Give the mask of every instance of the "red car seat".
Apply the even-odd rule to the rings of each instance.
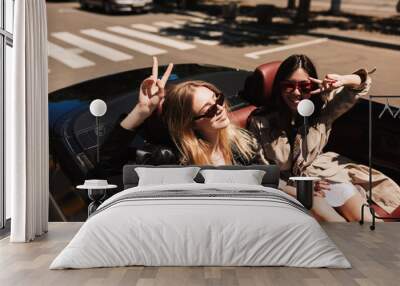
[[[276,73],[280,65],[281,61],[276,61],[272,62],[263,64],[256,68],[254,72],[246,79],[245,83],[244,88],[241,93],[242,98],[249,102],[251,104],[244,108],[231,112],[230,117],[233,123],[243,128],[247,127],[247,121],[249,116],[254,109],[258,106],[268,106],[272,92],[272,88]]]
[[[242,93],[242,97],[253,105],[256,106],[269,106],[272,93],[272,88],[276,73],[281,63],[280,61],[276,61],[272,62],[263,64],[256,68],[252,75],[249,76],[246,80],[243,92]]]

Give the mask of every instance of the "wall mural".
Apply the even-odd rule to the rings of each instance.
[[[111,11],[82,2],[54,3],[48,2],[49,42],[49,87],[50,193],[50,221],[86,221],[89,211],[94,211],[99,202],[123,190],[122,169],[125,164],[176,165],[260,165],[273,164],[279,167],[281,180],[280,189],[300,200],[319,221],[360,221],[362,205],[365,220],[396,221],[400,214],[400,108],[393,105],[389,97],[384,104],[366,99],[370,86],[369,75],[375,72],[362,69],[350,75],[329,74],[319,76],[313,63],[306,55],[294,55],[255,69],[269,52],[259,52],[241,55],[241,66],[255,65],[252,71],[230,67],[239,65],[234,56],[221,62],[215,51],[228,48],[237,51],[244,46],[278,44],[288,38],[287,34],[260,39],[259,26],[252,27],[243,37],[242,30],[248,29],[250,24],[237,22],[237,31],[228,30],[223,18],[197,19],[177,12],[171,3],[158,12],[169,11],[161,21],[156,14],[140,14],[154,8],[151,4],[133,14]],[[87,191],[85,180],[107,180],[108,191]],[[159,65],[156,57],[151,68],[151,56],[157,56],[165,63],[174,58],[179,63],[173,66]],[[330,59],[332,55],[320,48],[320,59]]]
[[[53,220],[85,220],[87,215],[87,206],[91,201],[84,190],[78,191],[75,186],[82,184],[85,179],[107,179],[109,184],[115,184],[118,188],[107,190],[107,196],[111,195],[122,190],[122,165],[126,163],[149,164],[177,164],[176,153],[168,151],[175,149],[166,123],[159,115],[150,117],[135,131],[135,135],[122,131],[120,124],[127,114],[131,113],[138,101],[139,88],[133,90],[131,86],[137,86],[153,72],[150,67],[116,74],[85,82],[53,92],[49,97],[51,162],[50,168],[51,204],[50,214]],[[235,116],[230,117],[231,121],[239,125],[245,124],[250,112],[246,94],[252,72],[234,70],[227,68],[206,66],[191,64],[175,65],[168,77],[168,85],[172,86],[192,80],[206,81],[219,86],[220,93],[225,95],[230,110]],[[354,177],[360,172],[359,181],[365,177],[364,167],[368,166],[368,127],[369,101],[361,99],[354,107],[335,122],[329,142],[324,150],[328,155],[334,152],[355,162]],[[400,182],[399,158],[400,130],[397,117],[392,115],[394,107],[378,103],[372,103],[373,129],[374,159],[373,168],[391,178],[395,184]],[[399,209],[396,189],[389,192],[376,193],[382,196],[370,201],[374,210],[381,216],[395,215]],[[359,189],[339,184],[330,184],[331,190],[326,192],[324,199],[335,209],[349,199]],[[93,100],[100,99],[106,104],[106,112],[99,110],[101,116],[94,117]],[[368,185],[368,175],[365,182],[360,182],[358,187]],[[160,68],[160,79],[166,69],[166,66]],[[246,118],[238,119],[240,114],[245,114]],[[109,88],[113,82],[112,93]],[[286,174],[282,172],[284,180]]]

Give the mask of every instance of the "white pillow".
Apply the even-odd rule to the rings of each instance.
[[[258,185],[262,185],[262,180],[266,172],[262,170],[223,170],[207,169],[205,170],[201,170],[200,172],[204,178],[206,183],[230,183],[241,184]]]
[[[156,185],[173,184],[196,183],[194,180],[200,169],[199,167],[189,167],[167,168],[154,168],[138,167],[134,169],[138,175],[139,179],[138,186]]]

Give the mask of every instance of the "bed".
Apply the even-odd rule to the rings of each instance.
[[[125,165],[123,172],[124,190],[106,200],[84,224],[72,240],[50,265],[50,269],[109,267],[137,265],[152,266],[276,266],[309,267],[350,268],[350,264],[343,254],[330,239],[320,225],[298,201],[278,189],[279,173],[277,166],[251,166],[247,167],[229,166],[214,167],[210,166],[201,166],[202,170],[220,169],[225,170],[242,170],[255,169],[265,171],[260,185],[231,183],[204,183],[203,175],[198,173],[193,183],[142,185],[138,185],[139,179],[136,167],[154,168],[149,166]],[[164,166],[169,168],[178,166]]]

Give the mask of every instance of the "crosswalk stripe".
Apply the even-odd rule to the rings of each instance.
[[[199,24],[196,22],[192,23],[185,21],[175,20],[174,23],[176,25],[173,25],[174,27],[187,28],[183,26],[189,23],[190,28],[189,26],[187,29],[190,29],[194,31],[194,29],[199,28],[203,28],[204,30],[204,25],[200,24]],[[222,31],[218,31],[210,30],[212,31],[202,30],[201,32],[197,30],[196,32],[201,33],[199,34],[204,35],[212,37],[219,37],[223,35],[223,33]],[[162,24],[160,25],[165,25],[165,22],[158,22]]]
[[[162,28],[182,28],[182,26],[187,22],[179,23],[181,24],[175,23],[173,23],[161,21],[158,21],[153,23],[154,25]]]
[[[211,37],[214,37],[220,34],[224,37],[224,41],[228,41],[239,42],[243,40],[243,38],[251,38],[258,37],[258,33],[263,33],[266,31],[261,29],[255,28],[248,28],[250,27],[243,28],[239,26],[235,25],[229,24],[224,23],[219,20],[213,19],[192,18],[188,21],[182,20],[174,20],[173,23],[178,24],[187,25],[195,29],[202,29],[201,35],[207,35]],[[165,25],[166,22],[161,21],[160,25]],[[219,31],[215,31],[217,26]],[[212,31],[206,31],[210,29]]]
[[[132,24],[131,26],[134,28],[149,32],[158,33],[160,29],[156,27],[150,25],[144,24],[138,23],[140,24]]]
[[[219,44],[221,42],[217,40],[211,40],[203,39],[196,37],[192,40],[196,43],[202,44],[205,45],[214,46]]]
[[[82,68],[92,66],[96,65],[95,64],[95,63],[81,56],[76,54],[74,51],[66,49],[53,43],[49,42],[48,43],[48,56],[55,59],[55,60],[59,61],[68,66],[74,69]],[[49,68],[49,72],[50,74],[50,70]]]
[[[115,62],[126,60],[133,59],[133,56],[124,53],[119,51],[86,39],[68,32],[58,32],[56,33],[52,33],[52,36],[67,43],[78,47],[89,52],[100,56],[108,59]]]
[[[113,32],[122,34],[128,36],[138,38],[144,40],[153,42],[180,50],[186,50],[196,48],[196,46],[194,45],[178,41],[169,38],[156,35],[145,32],[143,32],[119,26],[115,26],[111,27],[106,28]]]
[[[174,20],[173,22],[176,24],[180,25],[184,25],[189,21],[185,20]]]
[[[167,22],[161,21],[154,22],[153,24],[161,28],[168,28],[185,29],[184,25],[188,22],[187,21],[179,20],[175,20],[174,23]],[[193,42],[212,46],[217,45],[221,42],[218,40],[213,40],[203,39],[197,36],[194,36],[192,40],[193,40]],[[204,31],[203,33],[199,33],[207,36],[214,36],[216,35],[211,33],[214,31],[208,32]],[[198,33],[196,30],[195,33]],[[183,36],[182,39],[184,38]]]
[[[190,21],[193,22],[200,23],[204,23],[207,21],[205,19],[199,18],[191,18]]]
[[[129,49],[151,56],[163,54],[168,51],[161,49],[139,42],[109,33],[101,31],[94,29],[85,29],[80,31],[81,33],[107,42],[122,46]]]
[[[217,21],[207,21],[197,18],[195,18],[189,21],[181,20],[175,20],[171,23],[162,21],[155,22],[154,24],[165,28],[182,28],[193,31],[195,33],[199,34],[203,36],[214,37],[224,37],[225,40],[229,39],[233,41],[239,41],[246,36],[243,32],[236,31],[229,27],[224,24],[222,24]],[[218,24],[219,31],[215,31],[215,24]]]
[[[220,35],[223,37],[224,41],[238,42],[242,42],[244,39],[248,38],[253,39],[258,37],[260,30],[256,34],[253,32],[249,32],[249,29],[245,28],[241,28],[236,25],[232,26],[228,24],[218,23],[218,31],[215,31],[216,27],[215,25],[209,22],[201,23],[193,23],[193,22],[189,25],[194,28],[203,30],[202,34],[206,33],[208,35],[212,37]],[[261,31],[262,35],[265,31]],[[210,30],[211,31],[207,31],[207,29]]]
[[[188,21],[195,23],[206,24],[217,24],[221,22],[215,19],[210,19],[196,18],[192,18]]]
[[[141,30],[143,30],[149,32],[157,33],[160,32],[160,28],[149,25],[143,24],[132,24],[131,26],[134,28]],[[197,37],[193,37],[192,41],[200,44],[212,46],[220,44],[218,40],[213,40],[201,39]],[[180,37],[178,36],[178,38],[184,40],[184,36]]]
[[[287,45],[275,48],[264,50],[259,51],[250,53],[247,53],[243,56],[254,59],[259,59],[260,55],[270,54],[271,53],[278,52],[291,49],[298,48],[311,45],[318,44],[328,41],[328,38],[320,38],[322,39],[313,40],[305,42],[295,44]]]

